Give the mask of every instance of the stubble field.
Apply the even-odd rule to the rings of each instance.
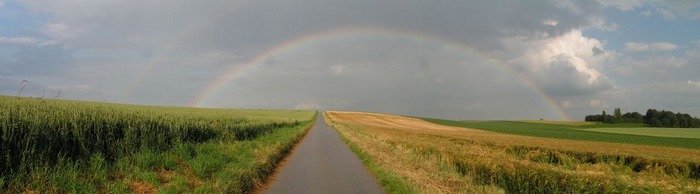
[[[368,113],[329,111],[325,115],[330,123],[338,130],[348,143],[375,174],[388,191],[395,193],[454,193],[458,192],[477,193],[651,193],[700,192],[700,150],[694,149],[571,140],[513,135],[473,129],[440,125],[419,119],[391,115]]]

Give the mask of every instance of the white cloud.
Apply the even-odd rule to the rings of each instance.
[[[601,18],[597,19],[594,19],[592,22],[594,28],[604,31],[617,31],[619,27],[619,25],[615,23],[609,23],[605,20]]]
[[[549,26],[557,26],[558,22],[558,21],[551,19],[547,19],[549,20],[546,20],[542,23]]]
[[[4,2],[2,1],[0,1],[0,8],[4,7]]]
[[[695,87],[699,89],[700,89],[700,81],[695,82],[690,80],[687,80],[688,85],[693,86],[691,87]]]
[[[584,37],[580,30],[575,30],[562,36],[545,40],[533,41],[528,41],[520,39],[508,39],[504,40],[505,44],[514,50],[524,49],[525,51],[518,57],[510,61],[510,63],[523,71],[551,94],[556,95],[574,95],[594,93],[612,88],[613,84],[598,69],[602,68],[606,61],[614,57],[614,52],[604,51],[604,45],[596,39],[592,38]]]
[[[0,37],[0,44],[7,44],[26,45],[34,45],[38,43],[37,39],[30,37]]]
[[[646,3],[647,3],[647,0],[596,0],[600,3],[606,6],[610,6],[615,7],[623,11],[627,11],[632,10],[638,7],[640,7]]]
[[[0,44],[21,45],[29,45],[42,46],[46,46],[53,45],[57,43],[55,40],[47,40],[49,41],[39,39],[34,37],[0,37]]]
[[[652,16],[652,12],[651,10],[648,10],[641,12],[640,15],[645,17],[649,17]]]
[[[636,42],[627,42],[626,41],[624,50],[627,52],[664,52],[673,51],[679,48],[678,47],[678,46],[672,43],[666,42],[656,42],[652,43]]]
[[[656,11],[658,13],[662,16],[667,19],[676,19],[676,16],[671,10],[662,8],[657,8]]]

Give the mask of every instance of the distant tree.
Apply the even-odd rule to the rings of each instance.
[[[602,114],[602,122],[607,123],[607,115],[605,110],[603,110],[601,116]]]
[[[621,109],[619,108],[615,108],[614,111],[614,117],[616,122],[620,122],[622,120],[622,116]]]
[[[650,125],[653,127],[659,127],[663,126],[661,121],[660,121],[656,118],[652,118],[649,124]]]
[[[638,112],[629,112],[622,114],[621,109],[615,107],[613,115],[608,115],[606,111],[602,110],[602,114],[592,115],[587,115],[584,121],[608,123],[643,123],[653,127],[683,128],[696,128],[700,127],[700,118],[694,117],[685,113],[674,113],[670,111],[663,110],[659,111],[655,109],[648,109],[645,115],[642,115]]]
[[[644,123],[652,125],[651,124],[653,119],[658,117],[659,113],[657,110],[653,109],[648,109],[646,113],[646,114],[643,119],[644,119]]]
[[[628,112],[622,115],[622,120],[619,122],[628,123],[642,123],[644,122],[643,117],[644,116],[637,112]]]
[[[691,115],[678,113],[677,112],[676,117],[678,120],[679,126],[677,127],[686,128],[690,127],[690,126],[692,122],[692,117],[689,116]]]
[[[660,120],[662,124],[663,127],[674,127],[678,125],[678,121],[675,114],[674,113],[670,111],[662,110],[657,116],[658,120]]]

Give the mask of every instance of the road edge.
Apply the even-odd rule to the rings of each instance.
[[[284,157],[276,163],[274,169],[271,173],[266,176],[261,185],[256,185],[254,189],[250,193],[258,194],[263,192],[267,190],[272,182],[276,181],[276,177],[280,172],[281,170],[292,155],[298,148],[301,143],[309,133],[309,132],[315,125],[318,118],[319,111],[317,110],[313,117],[312,121],[310,119],[311,124],[305,129],[303,135],[301,135],[295,140],[294,145],[290,148],[284,153]]]

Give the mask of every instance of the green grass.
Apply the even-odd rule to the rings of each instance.
[[[596,124],[595,122],[577,121],[562,121],[544,120],[522,120],[521,122],[535,123],[548,124],[565,125],[574,126],[578,126],[591,125]]]
[[[648,127],[644,128],[597,128],[579,129],[581,130],[597,132],[606,133],[623,134],[662,137],[670,137],[687,138],[691,138],[700,139],[700,128],[655,128]]]
[[[315,111],[276,110],[199,109],[193,108],[139,106],[118,104],[6,97],[0,97],[0,191],[13,193],[18,192],[62,193],[67,192],[89,193],[102,192],[149,192],[153,191],[174,193],[189,192],[221,192],[242,193],[251,192],[271,173],[274,167],[311,126],[315,117]]]
[[[578,128],[582,129],[599,128],[642,128],[649,127],[648,125],[641,123],[620,123],[610,124],[602,123],[599,123],[595,124],[582,126],[578,126]]]
[[[502,133],[528,136],[563,139],[591,141],[634,144],[662,146],[679,147],[685,148],[700,149],[700,141],[693,138],[661,137],[625,134],[603,133],[600,132],[581,130],[582,129],[592,130],[600,127],[611,128],[616,128],[639,127],[641,124],[601,124],[578,126],[559,125],[534,123],[511,121],[484,121],[472,122],[456,121],[428,118],[420,118],[433,123],[444,125],[477,129]]]

